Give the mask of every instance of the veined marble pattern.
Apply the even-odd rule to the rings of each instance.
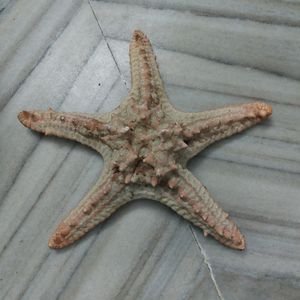
[[[68,0],[61,1],[1,0],[0,6],[0,299],[215,299],[220,300],[251,299],[300,299],[300,206],[299,202],[300,188],[300,81],[300,1],[254,0],[222,0],[160,1],[124,0],[101,2],[96,1]],[[118,105],[130,87],[128,46],[132,31],[138,27],[151,38],[170,100],[181,110],[196,111],[260,99],[273,105],[273,115],[271,119],[240,135],[215,144],[190,162],[189,169],[205,183],[213,197],[232,215],[246,237],[247,251],[241,252],[227,249],[211,238],[204,238],[202,233],[168,209],[151,200],[137,201],[122,208],[111,218],[88,235],[83,241],[63,250],[55,251],[47,248],[47,239],[60,220],[85,195],[101,172],[103,162],[96,153],[78,144],[52,137],[44,137],[23,128],[16,118],[17,112],[29,108],[89,112],[110,110]]]

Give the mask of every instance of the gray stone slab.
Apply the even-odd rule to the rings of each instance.
[[[122,4],[130,4],[142,6],[148,8],[154,8],[164,10],[189,11],[198,16],[200,15],[244,19],[268,23],[275,24],[281,24],[293,26],[300,26],[300,10],[299,1],[256,0],[229,0],[225,1],[219,0],[191,0],[187,1],[175,0],[114,0],[112,1],[106,0],[103,2],[112,2]]]
[[[190,227],[182,219],[172,216],[174,213],[156,203],[141,201],[137,203],[131,203],[105,224],[103,230],[82,262],[80,270],[72,277],[68,286],[62,294],[60,299],[94,299],[101,295],[101,299],[200,299],[208,297],[208,299],[220,299],[209,275],[209,271],[200,252],[195,243],[191,234]],[[146,238],[141,238],[142,233]]]
[[[298,224],[291,223],[287,224],[277,220],[269,221],[259,217],[249,218],[246,217],[242,218],[235,218],[241,229],[247,238],[246,251],[242,253],[232,252],[216,247],[216,243],[209,238],[204,239],[201,233],[195,230],[198,239],[208,257],[208,262],[211,267],[218,286],[222,293],[224,299],[298,299],[300,294],[299,267],[299,228]]]
[[[150,35],[154,43],[159,47],[219,61],[229,64],[246,66],[294,78],[299,79],[300,73],[298,66],[300,62],[298,52],[300,45],[300,28],[294,27],[274,25],[238,19],[195,15],[188,11],[178,11],[147,8],[140,6],[98,2],[93,2],[93,6],[106,36],[118,39],[127,40],[133,30],[137,28],[143,30]],[[119,22],[111,22],[112,18]]]
[[[0,79],[0,108],[3,108],[19,87],[43,57],[51,46],[58,38],[72,18],[77,12],[82,1],[70,1],[66,0],[62,6],[60,1],[39,1],[37,4],[36,1],[17,1],[15,5],[11,7],[10,11],[0,20],[0,70],[1,74]]]
[[[261,99],[277,103],[284,104],[299,105],[299,100],[300,84],[298,80],[291,79],[250,68],[226,64],[203,58],[176,52],[171,49],[165,50],[158,47],[154,44],[155,51],[160,68],[165,84],[169,84],[192,89],[199,89],[203,91],[214,92],[235,96],[252,98],[253,99]],[[127,54],[128,48],[128,42],[108,38],[108,41],[120,67],[130,83],[130,71],[128,67],[129,59]],[[177,105],[184,107],[185,102],[181,101]],[[191,70],[194,76],[189,76]],[[186,106],[185,110],[191,109]],[[189,99],[184,100],[189,102]]]
[[[157,1],[119,0],[114,3],[91,2],[95,17],[88,1],[1,1],[0,3],[0,53],[0,88],[2,97],[0,111],[0,299],[220,299],[300,299],[299,230],[299,196],[300,192],[299,159],[299,96],[300,92],[298,51],[299,45],[299,2],[231,0],[229,6],[221,1]],[[48,250],[47,240],[59,222],[81,199],[97,179],[103,166],[102,158],[93,151],[69,141],[65,141],[52,137],[43,137],[22,127],[15,117],[20,110],[33,108],[42,109],[52,108],[63,111],[109,111],[118,105],[130,87],[128,44],[132,31],[137,27],[145,30],[153,42],[161,72],[172,103],[181,110],[192,111],[211,109],[228,104],[262,99],[272,104],[274,109],[272,119],[238,136],[214,145],[189,162],[189,168],[208,188],[215,199],[231,214],[246,236],[247,250],[243,252],[227,249],[211,238],[204,238],[201,232],[160,204],[145,200],[136,201],[122,208],[113,216],[72,247],[60,251]]]
[[[90,9],[86,3],[70,23],[58,39],[48,51],[44,58],[35,68],[30,74],[23,85],[19,87],[17,91],[6,106],[2,109],[0,121],[1,127],[0,134],[4,139],[4,135],[9,136],[6,143],[1,144],[2,158],[0,164],[0,168],[7,171],[1,174],[5,178],[1,178],[0,197],[2,197],[10,186],[10,184],[19,171],[21,166],[25,163],[26,157],[33,148],[39,139],[38,135],[34,135],[25,130],[22,126],[16,123],[16,116],[18,112],[26,108],[46,109],[49,107],[56,109],[61,108],[62,103],[72,87],[78,75],[97,46],[101,38],[97,24],[92,17]],[[5,156],[7,155],[15,157],[14,163]],[[15,146],[22,139],[22,147]]]
[[[284,164],[282,160],[277,161],[277,170],[260,166],[240,165],[234,162],[211,159],[202,160],[201,156],[190,163],[191,169],[196,176],[203,179],[206,185],[213,195],[222,205],[228,211],[235,217],[237,223],[246,237],[246,250],[243,254],[215,247],[216,243],[209,238],[204,240],[201,232],[195,231],[200,242],[208,256],[218,285],[226,299],[297,299],[300,295],[299,249],[300,245],[298,200],[300,181],[298,172],[294,173],[279,169]]]

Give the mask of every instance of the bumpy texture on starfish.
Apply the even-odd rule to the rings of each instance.
[[[23,125],[36,131],[77,141],[94,149],[102,155],[105,161],[105,167],[99,180],[89,193],[69,215],[59,225],[49,241],[49,248],[61,248],[67,246],[79,239],[98,224],[106,219],[121,206],[132,200],[144,197],[156,200],[168,206],[195,225],[203,229],[205,236],[209,234],[228,247],[241,250],[245,248],[244,238],[235,224],[210,196],[207,190],[186,168],[186,164],[189,159],[214,142],[242,131],[267,118],[272,112],[271,106],[260,102],[229,106],[224,108],[198,113],[187,113],[176,110],[169,102],[162,83],[155,57],[149,40],[143,32],[135,30],[130,45],[130,57],[132,84],[131,91],[125,100],[112,113],[90,114],[56,112],[50,109],[46,111],[23,111],[17,116]]]

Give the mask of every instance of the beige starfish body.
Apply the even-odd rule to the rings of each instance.
[[[106,219],[121,206],[132,200],[143,197],[154,199],[168,206],[195,225],[203,229],[205,235],[209,234],[226,246],[241,250],[245,248],[244,238],[235,224],[210,196],[207,190],[185,167],[188,160],[212,143],[230,136],[254,125],[269,116],[272,112],[271,106],[260,102],[229,106],[224,108],[198,113],[187,113],[176,110],[168,101],[149,39],[141,31],[135,30],[130,46],[130,55],[132,87],[128,96],[112,113],[90,114],[56,112],[50,109],[46,111],[22,111],[17,117],[26,126],[36,131],[77,141],[91,147],[100,153],[105,161],[105,167],[99,180],[79,204],[59,225],[49,241],[49,248],[61,248],[67,246],[79,239],[98,224]]]

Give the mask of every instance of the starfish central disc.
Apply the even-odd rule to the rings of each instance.
[[[116,125],[119,133],[116,140],[115,135],[105,136],[105,142],[116,152],[114,162],[115,172],[121,172],[125,183],[128,184],[131,182],[135,183],[150,184],[154,187],[171,173],[177,170],[176,161],[180,150],[184,149],[188,146],[183,140],[183,127],[176,123],[171,123],[167,116],[163,113],[160,105],[155,105],[154,107],[145,109],[148,114],[143,114],[143,112],[137,112],[135,105],[136,102],[133,102],[132,106],[126,110],[127,120],[121,125]],[[121,122],[119,119],[112,123]]]

